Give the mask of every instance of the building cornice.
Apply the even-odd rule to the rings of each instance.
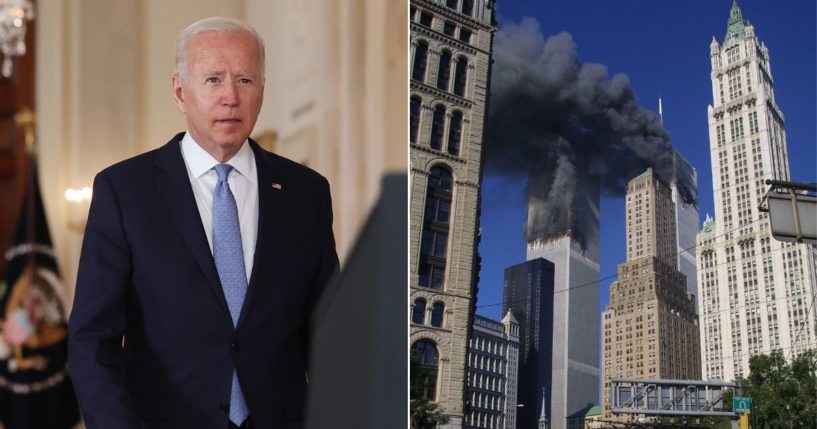
[[[471,300],[473,298],[471,294],[455,293],[441,289],[436,289],[426,288],[421,286],[415,285],[411,285],[412,292],[417,291],[433,291],[435,297],[440,298],[458,298],[467,300]]]
[[[424,1],[412,0],[411,3],[416,6],[426,8],[433,11],[438,14],[439,14],[462,25],[466,24],[472,27],[476,27],[482,31],[492,32],[496,31],[496,27],[484,23],[469,16],[429,1]]]
[[[464,164],[467,162],[460,157],[449,154],[442,151],[423,146],[417,145],[416,143],[412,143],[410,147],[415,150],[432,155],[438,158],[442,158],[449,161],[459,164]],[[426,174],[429,172],[418,168],[417,171]],[[413,167],[412,170],[416,170]]]
[[[410,89],[419,91],[423,94],[431,95],[459,106],[465,109],[471,110],[473,107],[473,102],[463,97],[458,96],[446,91],[441,90],[435,87],[412,79],[410,82]]]
[[[428,38],[443,42],[450,46],[455,47],[460,50],[471,55],[475,55],[479,53],[487,55],[491,55],[486,51],[452,37],[439,32],[419,23],[411,21],[412,29],[412,34],[420,34]],[[472,37],[476,36],[472,33]]]

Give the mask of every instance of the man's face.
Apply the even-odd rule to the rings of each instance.
[[[189,42],[187,54],[188,73],[185,80],[174,74],[173,81],[174,96],[177,107],[185,114],[188,130],[197,143],[216,159],[223,162],[229,159],[235,154],[252,131],[262,106],[264,83],[264,77],[259,74],[261,69],[257,41],[250,35],[238,32],[228,33],[205,32],[196,36]]]

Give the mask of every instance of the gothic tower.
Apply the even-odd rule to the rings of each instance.
[[[808,311],[815,295],[815,254],[807,245],[781,242],[772,238],[768,215],[757,210],[767,189],[766,179],[790,181],[784,114],[776,103],[769,50],[756,35],[754,27],[743,19],[740,8],[733,2],[722,44],[713,37],[710,48],[713,103],[708,108],[709,134],[715,214],[714,220],[708,218],[697,238],[698,256],[699,315],[701,319],[702,369],[704,379],[716,378],[729,381],[748,376],[750,356],[780,350],[793,357],[816,346],[815,311]]]

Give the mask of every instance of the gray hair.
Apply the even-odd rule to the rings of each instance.
[[[211,17],[197,21],[190,25],[181,32],[176,39],[175,46],[175,74],[179,76],[183,81],[186,80],[188,73],[188,62],[187,53],[190,41],[197,35],[208,32],[225,33],[244,33],[250,35],[256,40],[258,46],[261,80],[265,75],[265,51],[264,42],[257,33],[254,28],[236,19],[221,17]]]

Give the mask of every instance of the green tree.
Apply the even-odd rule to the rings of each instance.
[[[750,373],[744,384],[744,395],[753,398],[753,420],[758,428],[781,428],[812,429],[817,427],[817,354],[814,350],[806,352],[792,361],[790,366],[782,352],[778,350],[768,355],[755,355],[750,360]]]

